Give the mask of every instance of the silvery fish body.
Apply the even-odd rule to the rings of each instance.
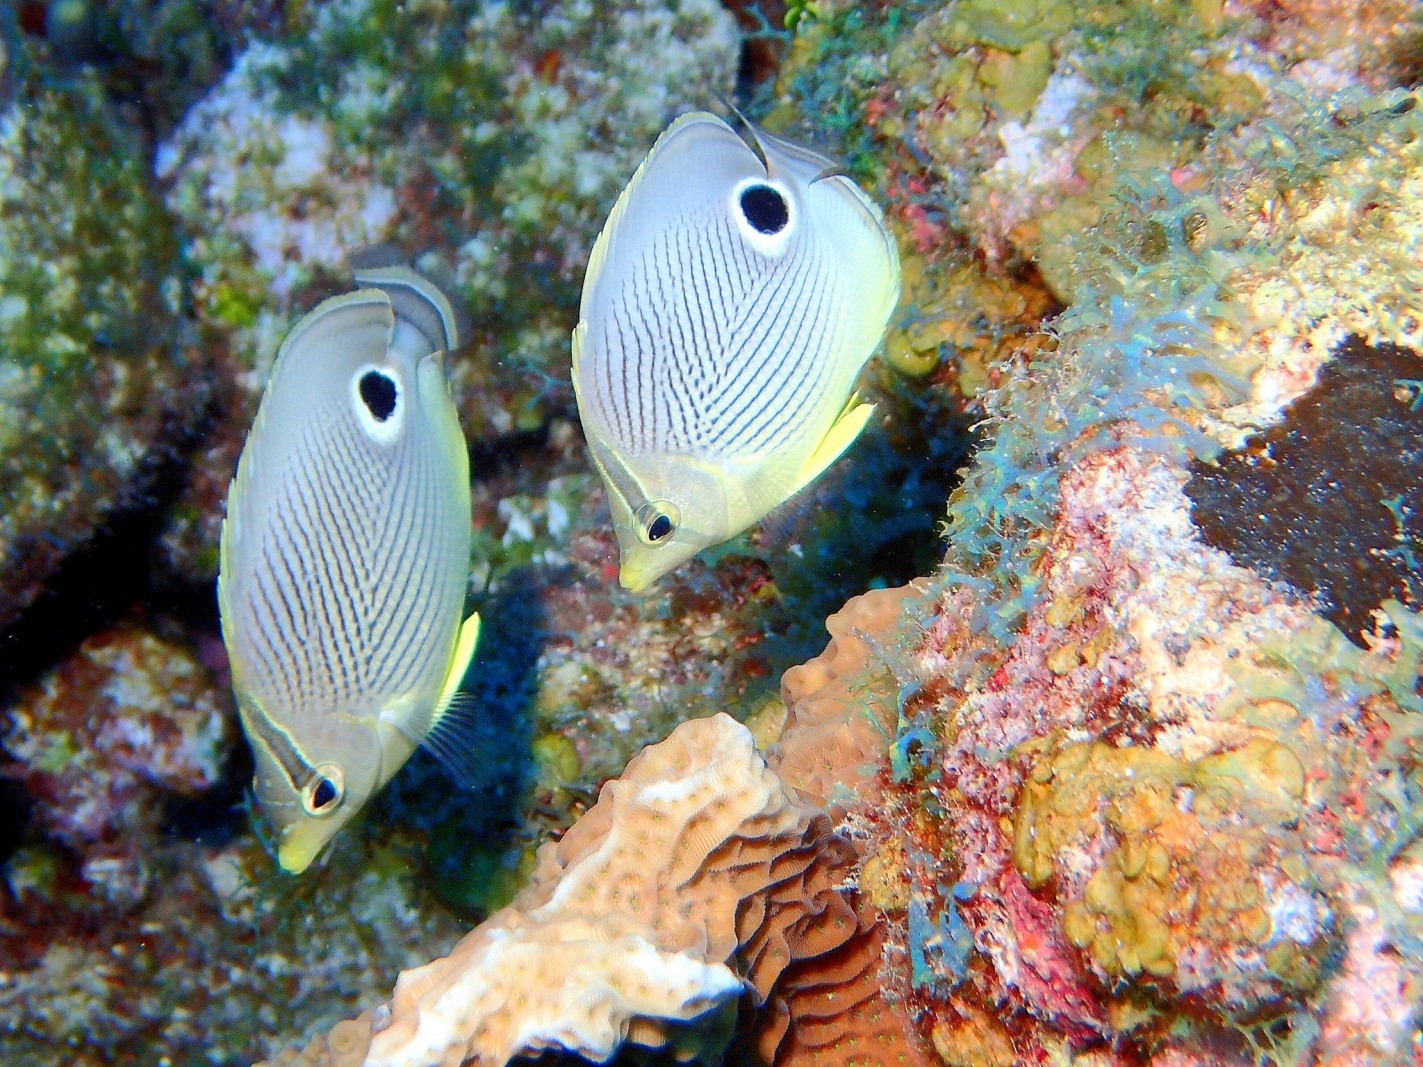
[[[879,342],[899,294],[899,255],[877,207],[823,157],[752,128],[762,156],[712,113],[694,112],[681,116],[664,132],[621,195],[590,256],[573,343],[573,376],[582,423],[593,459],[607,485],[621,556],[620,582],[640,589],[694,554],[740,533],[813,480],[852,442],[873,409],[852,397],[855,379]]]
[[[443,352],[458,345],[454,311],[440,292],[408,269],[388,268],[356,275],[361,290],[325,301],[299,322],[281,346],[232,484],[222,533],[219,596],[222,626],[242,721],[255,758],[255,798],[278,834],[278,860],[289,871],[301,871],[438,726],[467,665],[477,636],[477,615],[461,627],[471,539],[467,450],[443,371]]]

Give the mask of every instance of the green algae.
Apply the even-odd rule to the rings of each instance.
[[[17,100],[0,115],[0,435],[0,627],[36,595],[58,558],[89,537],[106,513],[139,490],[143,463],[201,408],[198,353],[184,350],[177,318],[182,275],[172,223],[153,193],[139,138],[115,115],[95,74],[56,74],[32,56],[24,56]]]

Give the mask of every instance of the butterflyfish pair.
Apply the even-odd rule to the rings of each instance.
[[[471,757],[458,738],[455,694],[478,641],[478,615],[461,622],[470,548],[468,456],[444,374],[443,356],[459,344],[456,311],[438,289],[406,268],[357,271],[358,291],[325,301],[299,322],[282,344],[231,488],[222,535],[219,604],[241,718],[255,757],[255,799],[278,835],[278,862],[301,872],[423,743],[458,773]],[[680,117],[662,134],[619,198],[590,255],[573,342],[573,381],[590,453],[609,491],[625,588],[641,589],[698,552],[740,533],[815,479],[860,434],[873,409],[853,395],[855,379],[877,345],[900,292],[898,253],[875,204],[824,157],[753,128],[750,145],[714,114],[695,112]]]
[[[323,301],[296,325],[281,346],[230,489],[221,539],[219,605],[240,716],[255,758],[254,798],[277,835],[277,860],[287,871],[300,872],[423,743],[458,769],[463,754],[453,734],[455,695],[478,641],[478,615],[462,621],[471,545],[471,507],[467,450],[444,373],[444,353],[459,346],[456,311],[438,289],[407,268],[386,268],[357,273],[358,291]]]
[[[587,269],[573,342],[573,379],[587,444],[608,491],[619,548],[621,585],[639,590],[700,551],[742,532],[817,478],[861,432],[874,408],[854,396],[855,379],[879,342],[900,294],[900,269],[896,246],[872,200],[822,156],[751,127],[750,145],[715,114],[683,114],[661,135],[622,193],[594,246]]]

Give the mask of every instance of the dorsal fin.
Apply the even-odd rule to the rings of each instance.
[[[387,295],[397,319],[410,325],[427,340],[431,351],[453,351],[461,344],[461,318],[454,304],[439,287],[410,268],[402,266],[359,268],[354,275],[358,285],[380,289]]]

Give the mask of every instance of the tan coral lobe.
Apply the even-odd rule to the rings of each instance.
[[[448,956],[401,975],[391,1003],[377,1012],[365,1065],[502,1065],[515,1055],[557,1048],[604,1061],[626,1043],[664,1048],[683,1061],[726,1046],[737,1002],[745,997],[753,1008],[778,995],[780,976],[801,959],[832,954],[858,931],[856,916],[841,886],[854,853],[832,830],[826,816],[786,788],[755,749],[749,731],[724,714],[688,722],[631,761],[622,777],[605,785],[598,802],[560,841],[543,845],[532,882],[512,903],[469,934]],[[875,968],[858,959],[845,976],[812,980],[822,991],[873,989]],[[320,1037],[291,1065],[346,1065]],[[866,992],[841,997],[847,1007],[866,1001]]]

